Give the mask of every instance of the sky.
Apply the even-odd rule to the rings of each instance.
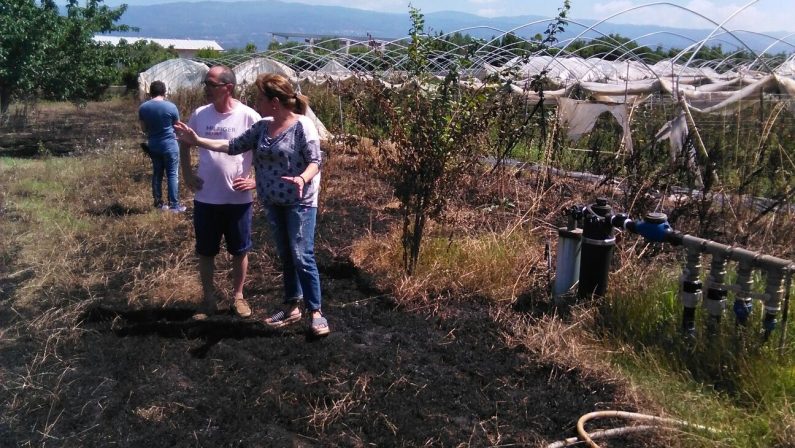
[[[571,0],[570,19],[604,19],[631,8],[641,7],[619,15],[610,20],[617,23],[627,23],[685,28],[711,29],[715,27],[708,19],[720,23],[739,10],[744,9],[724,25],[728,29],[761,32],[780,31],[795,32],[795,1],[791,0],[671,0],[667,1],[607,0]],[[440,11],[459,11],[487,17],[527,15],[555,16],[564,0],[410,0],[411,4],[425,13]],[[407,13],[409,0],[281,0],[295,3],[340,6],[384,12]],[[106,0],[107,4],[125,3],[132,5],[163,3],[187,0]],[[706,19],[681,8],[688,8],[706,17]]]

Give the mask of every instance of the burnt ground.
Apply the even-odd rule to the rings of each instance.
[[[538,446],[576,435],[575,424],[580,415],[602,409],[635,410],[615,381],[582,374],[578,368],[539,361],[529,350],[507,344],[504,335],[510,328],[490,317],[498,306],[518,320],[527,317],[507,303],[491,303],[480,300],[451,300],[441,312],[410,311],[373,285],[362,267],[355,267],[348,257],[351,242],[364,232],[386,232],[393,217],[368,213],[368,192],[356,198],[325,197],[318,228],[318,254],[326,313],[333,331],[327,338],[311,338],[303,324],[275,332],[261,322],[279,298],[281,287],[276,270],[253,262],[247,293],[256,315],[243,321],[225,312],[205,322],[192,321],[189,309],[171,308],[131,309],[115,301],[86,301],[73,338],[59,343],[46,360],[33,355],[45,342],[41,337],[21,335],[4,340],[0,329],[0,381],[15,387],[0,388],[5,417],[0,420],[0,446],[244,447],[419,446]],[[10,304],[15,289],[23,285],[27,275],[7,276],[14,268],[4,267],[0,272],[0,323],[4,326],[37,317],[18,314]],[[603,446],[642,446],[638,439],[603,442]],[[358,176],[338,166],[334,177],[347,182]],[[26,376],[26,366],[36,365],[40,376]],[[110,219],[124,219],[125,214],[110,214]]]
[[[252,304],[258,312],[254,318],[243,320],[224,313],[202,323],[190,320],[191,310],[178,309],[120,310],[99,305],[89,308],[84,317],[82,336],[57,354],[70,362],[59,378],[58,401],[27,407],[31,414],[45,419],[44,409],[53,408],[60,414],[45,415],[53,424],[47,439],[29,431],[22,423],[1,428],[2,446],[18,446],[34,440],[42,446],[114,446],[137,447],[203,446],[212,447],[363,446],[536,446],[574,435],[577,417],[593,410],[625,407],[614,402],[617,391],[610,383],[581,378],[577,371],[537,362],[529,352],[506,347],[498,326],[487,317],[489,304],[470,302],[458,305],[442,318],[402,311],[381,297],[364,294],[354,278],[323,273],[326,310],[334,333],[324,338],[312,338],[302,325],[276,331],[260,323],[278,290],[252,290]],[[13,362],[15,347],[2,350],[4,363]]]
[[[75,431],[98,424],[87,440],[112,442],[122,446],[323,446],[490,446],[512,444],[532,446],[570,434],[578,416],[612,402],[613,387],[579,380],[576,371],[567,372],[535,362],[527,353],[506,348],[495,325],[485,317],[481,304],[472,304],[455,310],[450,317],[438,318],[402,312],[379,299],[369,299],[356,289],[351,279],[325,278],[326,306],[333,333],[326,338],[314,339],[300,326],[282,331],[269,330],[259,320],[262,316],[243,322],[231,316],[220,316],[209,322],[193,323],[186,314],[92,312],[86,327],[89,331],[75,348],[82,356],[80,375],[65,379],[78,392],[67,408],[73,407]]]

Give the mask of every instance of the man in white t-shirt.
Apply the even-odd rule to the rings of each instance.
[[[248,254],[252,247],[251,228],[253,193],[256,186],[252,173],[252,153],[231,156],[199,147],[199,158],[197,172],[193,173],[190,154],[191,147],[180,141],[180,157],[184,180],[188,187],[195,192],[193,221],[196,238],[196,252],[199,258],[199,271],[203,294],[203,307],[194,317],[203,319],[217,311],[217,302],[214,283],[215,256],[219,253],[221,240],[225,240],[226,248],[232,257],[233,309],[239,317],[249,317],[253,312],[242,294],[248,266]],[[205,96],[210,103],[195,109],[187,124],[201,136],[216,139],[231,139],[241,134],[262,118],[259,114],[233,97],[236,81],[234,72],[226,66],[213,66],[203,80]]]

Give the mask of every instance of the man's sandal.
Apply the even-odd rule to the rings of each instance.
[[[252,310],[250,306],[246,300],[241,296],[235,298],[233,303],[232,308],[236,315],[242,318],[246,318],[252,316]]]
[[[326,335],[330,333],[330,328],[328,322],[326,318],[321,316],[322,317],[315,317],[311,319],[310,329],[315,336],[321,336]]]
[[[301,312],[297,310],[288,315],[285,311],[282,310],[265,319],[265,324],[273,328],[281,328],[294,323],[300,321],[302,316]]]
[[[203,302],[193,315],[192,319],[196,321],[204,321],[214,316],[217,312],[217,301],[215,298],[209,299],[205,298]]]

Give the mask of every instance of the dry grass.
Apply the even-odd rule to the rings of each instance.
[[[19,307],[41,302],[43,295],[57,301],[62,293],[87,298],[101,296],[111,300],[125,298],[130,301],[172,302],[175,291],[196,279],[186,277],[191,261],[191,224],[172,215],[151,211],[147,179],[148,163],[137,152],[107,152],[104,158],[94,158],[77,165],[66,159],[44,159],[6,168],[3,172],[11,172],[6,201],[15,238],[16,252],[15,265],[35,271],[35,280],[26,283],[17,295],[16,301]],[[96,257],[99,252],[107,256]]]
[[[3,286],[12,288],[5,305],[17,314],[0,333],[0,347],[26,347],[30,350],[18,358],[19,366],[2,373],[2,394],[10,399],[7,416],[0,419],[0,425],[15,425],[21,415],[41,415],[30,438],[42,445],[66,443],[66,439],[53,439],[52,432],[62,418],[66,403],[80,393],[75,389],[80,358],[70,350],[84,337],[83,319],[89,309],[98,305],[163,305],[186,299],[185,295],[175,298],[175,292],[196,284],[195,270],[186,265],[192,263],[190,224],[170,214],[158,213],[150,209],[148,173],[151,165],[138,151],[135,134],[105,129],[116,138],[98,137],[77,143],[80,152],[94,155],[77,159],[45,156],[37,159],[0,159],[0,187],[2,198],[3,254],[11,271],[30,274],[14,276],[0,270]],[[172,411],[168,406],[154,405],[136,410],[137,415],[153,421],[164,418]],[[115,108],[124,106],[118,103],[102,104],[95,113],[118,113]],[[68,115],[74,112],[72,105],[47,109],[49,113]],[[25,125],[35,131],[43,118],[33,113]],[[65,120],[64,129],[80,120],[79,114]]]
[[[543,264],[543,245],[539,243],[539,236],[531,232],[515,232],[500,234],[488,234],[478,237],[473,235],[450,237],[441,236],[442,230],[427,236],[421,254],[421,260],[414,275],[410,277],[401,274],[402,248],[399,234],[395,231],[386,237],[364,236],[353,248],[352,259],[355,264],[377,278],[381,286],[395,292],[401,301],[413,301],[421,297],[426,301],[433,301],[439,296],[464,298],[469,297],[483,297],[493,301],[511,302],[524,292],[531,274]]]
[[[367,375],[361,375],[351,384],[350,379],[332,378],[323,379],[327,382],[331,379],[332,385],[332,395],[318,398],[314,402],[309,404],[313,414],[309,416],[309,423],[318,433],[322,433],[332,424],[343,419],[358,408],[367,405],[368,388],[371,378]]]

